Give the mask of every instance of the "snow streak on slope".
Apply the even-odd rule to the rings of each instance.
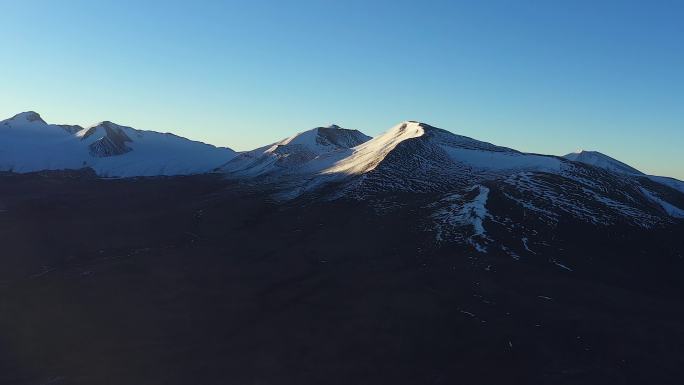
[[[566,159],[591,165],[612,171],[617,172],[631,174],[643,175],[643,173],[636,169],[607,155],[594,151],[587,151],[581,150],[574,153],[571,153],[564,156]]]
[[[437,241],[440,242],[448,240],[452,241],[456,238],[464,240],[478,251],[483,252],[487,251],[485,244],[489,239],[485,231],[484,222],[489,215],[486,206],[487,201],[490,190],[486,186],[477,185],[466,191],[464,195],[458,194],[452,194],[448,195],[429,207],[435,210],[431,217],[434,222],[434,228]]]
[[[654,193],[644,188],[640,188],[643,194],[651,201],[657,204],[669,215],[675,218],[684,218],[684,209],[680,209],[680,208],[673,205],[659,197]]]
[[[36,112],[28,112],[17,115],[10,119],[0,122],[0,170],[19,172],[29,172],[43,170],[78,169],[88,167],[94,169],[98,175],[114,177],[177,175],[208,172],[235,156],[232,150],[225,148],[219,148],[173,135],[149,131],[142,131],[108,122],[103,122],[95,126],[84,129],[78,126],[52,125],[45,123]]]
[[[596,225],[609,225],[617,223],[628,223],[647,228],[661,222],[659,216],[643,203],[636,185],[632,184],[629,179],[622,179],[618,176],[612,176],[605,172],[601,172],[602,177],[593,181],[586,175],[578,175],[567,171],[562,174],[524,172],[505,178],[501,186],[504,196],[518,204],[534,216],[550,225],[555,225],[563,218],[571,218]],[[577,174],[582,169],[573,171]]]
[[[339,161],[331,167],[323,171],[326,173],[338,173],[350,175],[357,175],[365,173],[372,170],[400,143],[406,140],[419,137],[424,134],[424,129],[417,123],[412,122],[399,124],[380,136],[370,140],[357,147],[351,155]]]

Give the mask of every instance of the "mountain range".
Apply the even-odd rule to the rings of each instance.
[[[559,170],[558,156],[527,154],[461,136],[418,122],[403,122],[376,138],[372,138],[356,130],[347,130],[336,125],[315,128],[251,151],[237,152],[225,147],[218,147],[180,137],[173,134],[139,130],[107,121],[85,128],[77,125],[47,124],[37,112],[28,111],[0,122],[0,171],[26,172],[91,168],[101,177],[124,177],[198,174],[220,170],[232,177],[284,177],[288,175],[346,176],[365,174],[381,163],[390,163],[411,158],[421,161],[444,163],[439,172],[478,170],[485,174],[500,175],[517,170]],[[624,163],[596,151],[577,151],[561,158],[622,174],[646,177],[679,190],[684,190],[684,182],[672,178],[647,175]],[[431,151],[429,157],[420,151]],[[430,165],[424,164],[424,171],[430,169]],[[416,148],[402,150],[410,145]],[[403,156],[396,155],[404,150]]]
[[[273,190],[275,197],[290,199],[306,194],[318,194],[328,198],[351,197],[359,198],[388,193],[444,194],[454,197],[481,185],[501,191],[512,203],[532,211],[551,222],[556,220],[560,212],[588,222],[605,224],[623,221],[642,226],[648,226],[684,216],[684,182],[671,178],[647,175],[624,163],[598,152],[580,151],[561,157],[526,153],[480,141],[415,121],[403,122],[375,138],[334,125],[315,128],[251,151],[239,152],[186,139],[172,134],[139,130],[105,121],[90,127],[48,124],[36,112],[25,112],[0,122],[0,171],[22,172],[91,168],[101,177],[161,176],[221,172],[228,178],[247,180]]]
[[[527,153],[466,137],[417,121],[404,121],[375,137],[334,125],[310,129],[250,151],[237,152],[175,136],[103,122],[90,127],[48,124],[35,112],[26,112],[0,122],[0,326],[0,383],[33,384],[161,383],[402,384],[430,383],[671,384],[681,383],[684,306],[684,183],[676,179],[649,175],[604,154],[587,150],[560,156]]]
[[[221,148],[189,140],[172,134],[139,130],[105,121],[88,128],[72,125],[59,125],[47,124],[36,112],[24,112],[6,120],[0,121],[0,170],[20,173],[47,170],[57,170],[91,168],[101,177],[122,177],[176,175],[181,175],[206,172],[235,156],[235,152],[226,148]]]
[[[684,182],[669,178],[646,175],[632,167],[599,152],[579,151],[562,157],[526,153],[463,136],[416,121],[404,121],[375,138],[334,125],[314,128],[251,151],[237,153],[227,148],[220,148],[168,134],[138,130],[105,121],[91,127],[47,124],[36,112],[24,112],[0,123],[0,170],[16,172],[91,168],[101,177],[126,177],[218,173],[227,178],[251,183],[278,200],[306,199],[329,200],[342,199],[367,200],[379,207],[404,201],[409,194],[411,204],[419,206],[422,214],[418,221],[433,233],[437,242],[464,242],[480,252],[486,252],[492,248],[514,255],[527,251],[538,235],[538,226],[554,227],[570,220],[597,226],[624,224],[644,228],[664,226],[684,218]],[[523,228],[513,220],[509,210],[522,210],[523,216],[532,216],[539,224]],[[505,237],[494,238],[487,229],[499,227],[505,233],[517,235],[512,242]],[[502,204],[490,205],[492,199],[504,200]],[[528,240],[522,249],[518,237]]]

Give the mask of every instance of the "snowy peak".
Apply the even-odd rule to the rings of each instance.
[[[605,154],[595,151],[590,151],[580,150],[566,155],[563,157],[569,160],[591,165],[612,171],[627,174],[645,175],[642,172]]]
[[[41,130],[45,128],[55,128],[57,127],[69,134],[74,134],[84,129],[80,126],[76,125],[51,125],[45,122],[37,112],[31,111],[26,111],[18,114],[6,120],[0,121],[0,125],[17,129],[32,129]]]
[[[356,130],[345,129],[333,124],[333,125],[325,127],[319,127],[302,132],[274,144],[277,146],[298,145],[310,147],[323,146],[335,146],[343,148],[351,148],[371,139],[371,138]]]
[[[317,138],[320,143],[324,143],[344,148],[350,148],[355,147],[371,139],[372,138],[356,130],[344,129],[334,124],[327,127],[317,127]]]
[[[355,130],[345,130],[337,126],[321,127],[306,131],[264,147],[240,154],[220,169],[230,176],[239,178],[266,177],[270,182],[283,181],[279,186],[294,191],[309,191],[329,183],[346,184],[343,194],[350,191],[395,192],[418,192],[445,191],[450,188],[521,171],[536,171],[559,170],[562,161],[556,157],[521,153],[517,151],[459,135],[418,121],[405,121],[372,139]]]
[[[90,151],[93,156],[102,157],[121,155],[133,150],[125,145],[127,143],[131,143],[132,141],[130,137],[125,132],[121,127],[110,125],[104,126],[105,136],[92,143],[89,145]]]
[[[426,175],[437,173],[445,175],[464,168],[490,170],[490,171],[559,168],[559,160],[553,157],[521,153],[511,149],[480,141],[423,123],[414,121],[405,121],[395,126],[383,134],[357,147],[352,155],[336,164],[325,172],[357,175],[373,171],[382,164],[393,163],[397,170],[406,169],[410,163],[417,171]]]
[[[267,175],[274,176],[285,174],[318,173],[340,159],[351,154],[351,149],[372,139],[357,130],[345,129],[335,125],[325,127],[319,127],[302,132],[267,146],[243,153],[222,167],[223,171],[234,175],[251,177]]]
[[[137,130],[129,127],[121,126],[109,121],[104,121],[89,128],[82,130],[76,134],[83,141],[88,142],[88,147],[91,155],[95,157],[108,157],[122,155],[133,150],[126,144],[134,142],[128,134],[137,133]]]
[[[78,135],[80,138],[85,139],[91,135],[95,135],[99,133],[104,133],[116,131],[120,132],[125,130],[132,131],[138,131],[130,127],[122,126],[117,124],[110,121],[103,121],[99,123],[82,130]]]
[[[33,111],[26,111],[28,112],[23,112],[16,115],[7,120],[18,124],[25,123],[31,123],[36,122],[44,124],[47,124],[41,117],[39,114]]]
[[[376,168],[385,158],[390,153],[402,142],[416,138],[422,137],[425,133],[424,127],[421,123],[415,122],[404,122],[395,126],[383,134],[364,143],[358,146],[352,154],[325,171],[327,173],[337,173],[351,175],[359,175],[370,171]]]

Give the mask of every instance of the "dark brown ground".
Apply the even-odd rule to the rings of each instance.
[[[684,384],[684,311],[681,278],[682,226],[655,234],[631,235],[613,228],[614,237],[595,233],[565,237],[563,256],[577,255],[575,272],[559,269],[542,258],[516,261],[504,256],[482,256],[458,247],[435,249],[430,234],[415,229],[419,210],[409,208],[379,215],[361,202],[275,205],[265,195],[212,176],[126,180],[98,180],[84,176],[0,175],[0,384],[555,384]]]

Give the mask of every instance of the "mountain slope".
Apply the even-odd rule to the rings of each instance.
[[[478,181],[521,171],[542,170],[558,170],[563,162],[557,157],[523,153],[449,132],[423,123],[408,121],[394,127],[384,134],[355,148],[352,155],[339,161],[332,167],[324,171],[325,174],[359,177],[349,187],[357,193],[364,194],[391,190],[405,192],[443,192],[455,187],[471,186]]]
[[[275,191],[278,198],[348,199],[371,201],[380,212],[403,206],[413,207],[418,213],[415,220],[428,231],[433,232],[438,243],[462,243],[480,252],[498,251],[519,256],[530,252],[528,248],[541,244],[551,244],[549,231],[542,233],[540,229],[557,229],[571,223],[584,227],[627,226],[646,229],[667,226],[680,219],[684,210],[684,194],[676,189],[653,181],[629,166],[598,153],[586,153],[571,160],[561,157],[525,153],[462,136],[420,122],[406,121],[392,128],[384,134],[350,148],[345,146],[318,145],[318,131],[312,130],[238,157],[223,168],[231,178],[247,178],[252,182],[268,181],[263,186]],[[526,246],[520,249],[520,238],[526,239]]]
[[[304,132],[271,145],[241,154],[221,168],[229,177],[241,179],[258,177],[262,181],[268,181],[269,185],[286,192],[284,196],[293,197],[333,183],[342,184],[335,195],[362,195],[377,192],[417,192],[446,191],[454,187],[463,187],[475,180],[480,180],[522,171],[559,169],[563,161],[557,157],[523,153],[449,132],[423,123],[409,121],[401,123],[378,137],[371,139],[357,131],[350,131],[334,126],[325,129],[319,128]],[[328,138],[331,134],[348,139],[344,143],[334,142]]]
[[[684,193],[684,182],[674,178],[659,176],[655,176],[649,175],[646,177],[653,181]]]
[[[230,149],[216,147],[169,134],[138,130],[106,121],[92,127],[84,128],[77,126],[48,124],[36,112],[25,112],[0,122],[0,170],[20,173],[44,170],[78,169],[90,166],[99,176],[122,177],[168,175],[180,175],[207,172],[233,158],[236,154]]]

